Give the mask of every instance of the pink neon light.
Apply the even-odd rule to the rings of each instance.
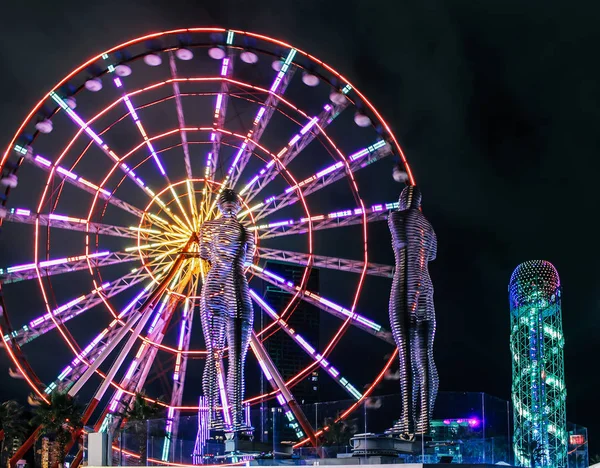
[[[337,164],[332,165],[316,174],[316,178],[319,178],[324,176],[342,167],[343,163],[341,162],[335,163]]]
[[[49,167],[51,166],[51,162],[48,160],[36,154],[35,159],[37,161],[45,166]]]
[[[53,220],[62,221],[74,222],[83,224],[87,224],[86,220],[80,218],[76,218],[52,213],[52,214],[49,215],[49,219]]]
[[[74,180],[76,180],[78,176],[71,172],[67,170],[60,166],[57,166],[57,172],[58,172]]]
[[[309,123],[304,126],[301,130],[300,133],[301,135],[305,135],[317,122],[318,121],[318,117],[313,117],[309,122]]]

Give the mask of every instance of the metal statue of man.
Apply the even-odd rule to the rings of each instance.
[[[222,217],[203,223],[200,229],[200,257],[210,263],[210,269],[205,276],[201,296],[201,316],[203,332],[207,349],[207,355],[203,377],[203,393],[207,397],[214,428],[220,418],[214,410],[219,400],[218,368],[222,368],[223,348],[228,347],[227,400],[231,416],[231,431],[243,430],[243,412],[242,403],[244,392],[244,366],[253,325],[253,310],[246,277],[244,273],[244,264],[253,258],[255,250],[254,236],[241,224],[237,217],[241,204],[237,194],[232,189],[224,189],[218,196],[217,205]]]
[[[392,333],[399,352],[399,365],[402,405],[401,416],[391,431],[399,434],[403,437],[410,439],[416,434],[425,434],[429,431],[431,418],[439,384],[437,372],[433,358],[433,344],[436,324],[433,297],[433,287],[428,270],[428,263],[436,258],[437,242],[434,230],[421,211],[421,194],[417,186],[407,186],[400,195],[398,211],[391,212],[388,221],[395,257],[395,270],[389,304],[389,315]]]

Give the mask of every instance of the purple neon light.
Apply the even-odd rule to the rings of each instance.
[[[215,112],[214,117],[217,118],[219,117],[223,96],[222,92],[221,94],[220,92],[217,96],[215,108]]]
[[[260,108],[254,120],[253,125],[254,126],[256,126],[261,119],[263,115],[266,110],[266,109],[264,106]]]
[[[72,110],[53,90],[50,94],[51,96],[68,115],[93,139],[100,145],[104,144],[103,140]]]
[[[167,174],[166,173],[160,159],[156,153],[150,140],[147,135],[139,118],[128,96],[124,94],[123,98],[127,108],[128,108],[129,112],[137,126],[159,170],[163,176]],[[143,185],[142,181],[136,178],[139,182]]]
[[[222,405],[224,419],[225,421],[225,425],[229,427],[231,426],[231,417],[229,412],[229,408],[226,391],[225,392],[225,387],[222,370],[220,367],[218,370],[218,384],[219,386]]]
[[[43,268],[56,265],[62,264],[73,261],[77,261],[82,260],[88,258],[94,258],[107,256],[111,252],[106,251],[100,252],[94,254],[77,256],[75,257],[68,257],[64,258],[45,261],[38,263],[38,267]],[[19,265],[7,268],[7,272],[10,273],[24,271],[36,268],[36,263],[31,263],[29,264]]]
[[[232,173],[240,158],[245,150],[247,146],[247,140],[245,140],[242,144],[228,172],[229,176]]]
[[[327,299],[309,291],[304,291],[298,286],[293,285],[293,283],[287,281],[283,278],[265,269],[255,265],[251,265],[252,268],[268,276],[281,284],[289,286],[297,291],[301,291],[306,296],[318,301],[324,305],[333,309],[352,319],[353,321],[357,321],[377,331],[381,331],[381,326],[374,322],[331,301]]]
[[[309,122],[309,123],[304,126],[301,130],[300,133],[301,135],[305,135],[318,121],[318,117],[313,117]]]
[[[288,55],[276,77],[270,89],[271,92],[275,93],[284,77],[296,53],[296,49],[291,49]]]
[[[227,76],[227,75],[229,64],[230,59],[227,57],[223,59],[223,61],[221,71],[221,76]]]
[[[38,155],[36,155],[34,159],[39,162],[45,166],[49,167],[52,165],[50,161]]]

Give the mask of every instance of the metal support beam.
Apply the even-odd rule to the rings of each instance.
[[[325,129],[340,113],[347,105],[347,103],[341,106],[327,104],[324,109],[319,115],[314,126],[297,140],[281,157],[277,163],[272,164],[268,164],[253,178],[248,183],[239,193],[244,196],[246,204],[255,198],[262,190],[266,186],[276,177],[279,171],[279,166],[287,167],[291,161],[315,139],[321,131]]]
[[[261,268],[253,265],[253,271],[255,275],[267,282],[274,285],[291,294],[299,294],[301,299],[338,318],[344,321],[350,319],[350,324],[374,336],[395,346],[395,342],[390,332],[386,330],[381,326],[370,320],[308,290],[302,290],[300,287]]]
[[[348,167],[341,161],[321,170],[312,176],[300,182],[294,187],[290,187],[280,194],[269,198],[267,202],[254,214],[254,219],[259,220],[287,206],[294,204],[300,200],[300,196],[299,192],[301,191],[303,196],[309,195],[330,185],[339,180],[343,179],[349,173],[353,173],[391,154],[392,154],[391,146],[383,141],[381,141],[348,157]]]
[[[136,269],[136,271],[130,273],[114,281],[106,283],[87,294],[74,299],[59,307],[52,312],[56,321],[63,324],[75,317],[103,302],[103,297],[106,299],[112,297],[141,282],[145,277],[146,273],[144,269]],[[10,336],[16,338],[18,344],[21,346],[54,329],[56,326],[48,313],[40,316],[18,330],[14,331]]]
[[[260,259],[271,260],[283,262],[301,266],[306,266],[310,263],[311,267],[331,269],[361,274],[364,268],[364,262],[355,260],[318,255],[311,255],[298,252],[260,247],[259,252]],[[368,262],[367,265],[366,274],[368,275],[392,278],[396,267],[389,265]]]

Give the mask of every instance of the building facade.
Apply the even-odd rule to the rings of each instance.
[[[567,466],[567,452],[569,440],[566,423],[566,392],[564,374],[564,366],[560,279],[556,270],[550,262],[535,259],[519,265],[512,274],[509,285],[511,328],[510,342],[512,357],[512,397],[514,413],[514,427],[513,446],[516,464],[521,466],[562,468]]]

